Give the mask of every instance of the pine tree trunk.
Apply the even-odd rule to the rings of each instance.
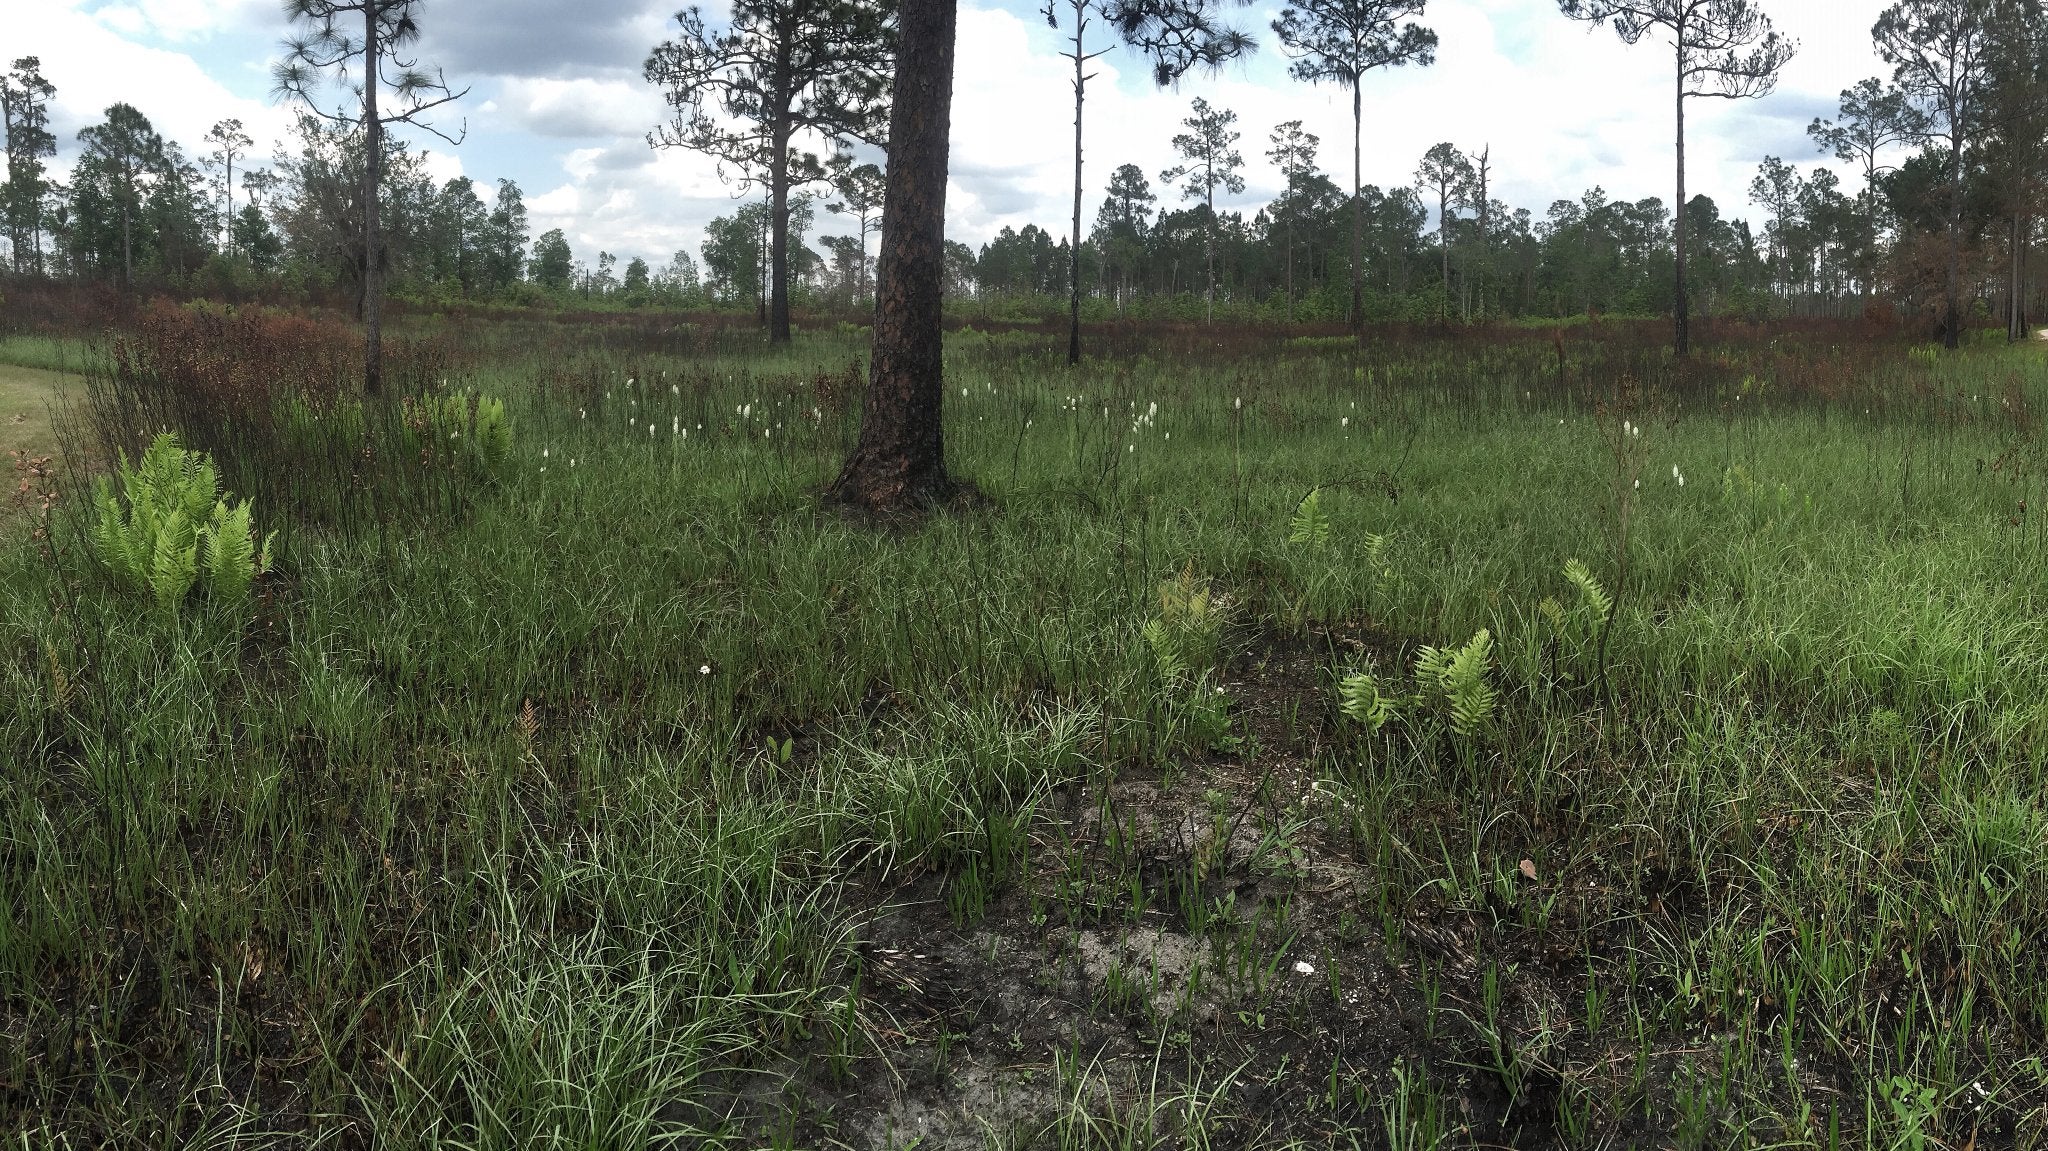
[[[1215,286],[1214,257],[1215,253],[1216,217],[1213,205],[1213,166],[1209,170],[1209,179],[1205,204],[1207,210],[1205,254],[1205,273],[1206,277],[1205,300],[1205,321],[1213,325]]]
[[[1962,153],[1960,130],[1951,123],[1951,176],[1950,201],[1947,216],[1947,272],[1944,346],[1951,350],[1960,347],[1962,315],[1960,292],[1960,226],[1963,202]]]
[[[1683,44],[1681,36],[1679,54],[1679,80],[1676,101],[1676,210],[1674,214],[1675,278],[1674,313],[1674,346],[1676,355],[1682,359],[1689,354],[1689,321],[1686,277],[1687,267],[1687,238],[1685,224],[1685,186]]]
[[[363,260],[363,305],[365,329],[364,389],[365,396],[376,396],[382,392],[381,339],[381,296],[378,211],[379,171],[381,164],[381,126],[377,104],[379,59],[378,30],[379,4],[365,3],[365,62],[363,76],[365,143]]]
[[[1354,160],[1353,203],[1350,256],[1351,289],[1349,322],[1354,332],[1363,333],[1362,292],[1362,235],[1363,223],[1362,184],[1362,128],[1361,77],[1352,75],[1353,98],[1354,140],[1353,156]]]
[[[829,491],[831,499],[875,512],[908,511],[950,498],[958,489],[945,471],[942,429],[943,378],[942,311],[945,207],[957,0],[904,0],[900,12],[897,68],[892,91],[890,154],[877,276],[877,301],[870,376],[864,399],[859,442]]]
[[[778,135],[775,160],[770,172],[770,228],[769,251],[770,273],[769,334],[771,343],[787,343],[791,341],[788,232],[789,228],[789,188],[787,166],[787,137]]]
[[[2026,339],[2024,300],[2024,265],[2026,228],[2023,214],[2016,210],[2011,219],[2011,247],[2009,285],[2009,315],[2008,334],[2009,342],[2018,342]]]
[[[1080,358],[1080,326],[1081,296],[1080,257],[1083,185],[1083,112],[1086,77],[1083,72],[1086,56],[1083,50],[1084,12],[1078,3],[1075,10],[1074,53],[1075,73],[1073,82],[1075,99],[1072,234],[1070,254],[1070,327],[1067,358],[1069,365],[1078,365]]]
[[[1450,281],[1448,225],[1448,183],[1441,183],[1439,187],[1439,207],[1440,225],[1439,230],[1443,293],[1443,304],[1440,317],[1447,323],[1449,305],[1451,297]]]

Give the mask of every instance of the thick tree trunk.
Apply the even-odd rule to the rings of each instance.
[[[381,349],[381,291],[379,250],[378,197],[381,160],[381,126],[377,104],[379,60],[378,27],[379,5],[365,4],[365,59],[363,76],[365,144],[364,187],[363,303],[365,332],[364,391],[366,396],[376,396],[382,392]]]
[[[771,344],[791,342],[788,233],[789,229],[789,192],[786,138],[778,137],[776,161],[771,168],[769,189],[771,198],[769,252],[770,274],[769,331]]]
[[[860,438],[829,493],[831,499],[875,512],[906,511],[949,498],[958,490],[945,471],[942,429],[943,378],[942,315],[945,207],[957,0],[904,0],[900,11],[897,68],[892,93],[889,165],[877,278],[877,307],[869,384],[864,397]]]
[[[1349,322],[1354,332],[1363,333],[1362,296],[1362,235],[1363,223],[1362,184],[1362,128],[1361,77],[1352,75],[1353,95],[1354,144],[1353,152],[1354,166],[1350,252],[1351,289]]]
[[[1679,69],[1676,102],[1676,208],[1674,216],[1675,276],[1674,314],[1674,348],[1677,356],[1684,359],[1689,353],[1689,325],[1687,285],[1687,237],[1685,225],[1685,186],[1683,41],[1681,36],[1678,63]]]
[[[1080,321],[1081,297],[1080,257],[1083,185],[1083,113],[1086,77],[1083,70],[1087,58],[1083,41],[1085,22],[1082,5],[1075,4],[1074,52],[1075,72],[1073,83],[1075,103],[1074,138],[1074,171],[1070,260],[1070,326],[1067,358],[1069,365],[1078,365],[1080,358]]]

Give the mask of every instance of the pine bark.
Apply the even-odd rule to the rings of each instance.
[[[1681,30],[1678,53],[1678,78],[1676,102],[1676,208],[1674,216],[1675,272],[1674,321],[1674,346],[1676,355],[1682,359],[1689,354],[1689,303],[1687,291],[1687,236],[1685,224],[1684,63],[1684,50]]]
[[[771,198],[769,252],[770,262],[769,337],[771,343],[790,343],[792,336],[788,285],[789,259],[789,184],[787,168],[787,138],[778,138],[776,147],[778,158],[770,174],[770,194]]]
[[[364,98],[365,154],[364,172],[363,303],[365,331],[364,393],[374,397],[382,392],[381,343],[381,283],[378,238],[382,124],[379,119],[377,103],[379,61],[378,26],[379,5],[373,2],[364,4],[365,29]]]
[[[1353,96],[1354,144],[1353,152],[1354,166],[1352,227],[1350,241],[1350,325],[1355,332],[1363,333],[1362,292],[1362,230],[1363,226],[1362,179],[1362,118],[1361,77],[1352,76]]]
[[[957,0],[905,0],[900,11],[898,52],[890,126],[890,156],[877,275],[877,302],[869,382],[865,393],[859,441],[827,495],[835,501],[877,513],[911,511],[951,498],[959,489],[945,470],[943,443],[942,295],[944,279],[944,226]]]
[[[1074,87],[1075,105],[1074,171],[1072,229],[1070,256],[1070,325],[1067,358],[1069,366],[1080,363],[1081,303],[1080,255],[1083,187],[1083,115],[1086,77],[1084,69],[1087,58],[1084,49],[1085,14],[1078,5],[1075,12],[1074,57],[1075,65]]]

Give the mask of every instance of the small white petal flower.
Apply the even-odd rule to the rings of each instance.
[[[709,664],[700,665],[700,675],[707,675],[711,674],[712,669]]]
[[[1315,967],[1311,964],[1305,961],[1298,960],[1294,963],[1293,968],[1296,973],[1303,975],[1314,975],[1316,971]]]

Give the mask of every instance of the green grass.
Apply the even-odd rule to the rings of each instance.
[[[79,340],[50,336],[14,335],[0,338],[0,364],[55,373],[74,374],[84,371],[90,355],[87,345]]]
[[[951,461],[986,500],[912,524],[873,527],[818,503],[853,429],[813,387],[861,349],[822,333],[772,357],[581,354],[564,390],[559,357],[504,340],[473,381],[512,400],[516,464],[457,511],[353,534],[282,522],[277,572],[250,608],[199,607],[173,624],[107,582],[60,516],[54,557],[19,539],[0,558],[0,1121],[27,1145],[441,1147],[910,1146],[883,1099],[964,1106],[987,1124],[935,1128],[925,1146],[2037,1147],[2048,1135],[2048,637],[2043,634],[2042,448],[2029,409],[2048,395],[2039,349],[1865,358],[1848,393],[1810,395],[1796,363],[1737,347],[1726,390],[1596,410],[1600,390],[1557,392],[1547,332],[1521,343],[1272,348],[1191,356],[1162,345],[1069,373],[1036,336],[955,338],[947,403]],[[1412,673],[1418,645],[1460,646],[1482,627],[1492,635],[1492,716],[1460,732]],[[1146,631],[1175,580],[1218,593],[1226,623],[1207,667],[1165,668]],[[1360,669],[1415,702],[1375,733],[1338,712],[1338,680]],[[1618,599],[1610,624],[1574,610],[1573,558]],[[1328,543],[1287,541],[1301,498],[1320,486]],[[1577,344],[1574,378],[1615,374],[1633,351]],[[926,953],[895,974],[878,948]],[[1627,491],[1627,578],[1614,537]]]
[[[0,363],[0,452],[19,451],[38,456],[56,454],[56,437],[50,415],[77,386],[78,377],[55,372]]]

